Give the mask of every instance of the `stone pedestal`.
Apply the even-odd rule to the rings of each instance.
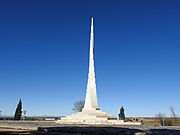
[[[56,123],[63,124],[78,124],[95,125],[141,125],[141,123],[137,122],[136,123],[132,122],[125,122],[122,120],[116,120],[118,119],[110,114],[103,112],[102,111],[98,109],[99,110],[95,109],[83,109],[82,112],[79,112],[63,118],[60,119],[62,120],[57,120]]]

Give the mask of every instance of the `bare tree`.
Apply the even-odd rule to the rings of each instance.
[[[80,100],[74,103],[74,108],[72,110],[76,112],[81,112],[83,107],[84,107],[84,102],[85,104],[84,100]]]
[[[170,109],[172,117],[175,119],[177,118],[177,113],[176,115],[175,110],[173,106],[170,106]]]
[[[165,114],[161,113],[157,113],[159,114],[155,114],[155,116],[159,121],[162,127],[163,126],[165,125]]]

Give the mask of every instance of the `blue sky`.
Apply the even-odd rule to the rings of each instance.
[[[170,117],[170,106],[173,105],[176,111],[180,116],[179,96],[180,92],[180,1],[176,0],[91,0],[81,0],[25,1],[13,0],[6,1],[1,0],[0,3],[0,102],[0,109],[3,114],[12,115],[20,98],[22,99],[23,109],[27,110],[27,115],[68,115],[73,113],[72,108],[75,101],[85,98],[85,94],[88,74],[88,66],[90,27],[90,18],[94,16],[95,34],[95,63],[97,90],[99,103],[99,107],[104,111],[117,116],[120,107],[124,105],[126,116],[153,116],[160,111]]]

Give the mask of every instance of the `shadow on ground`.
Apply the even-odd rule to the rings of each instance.
[[[141,132],[143,131],[136,129],[123,128],[113,127],[55,127],[53,128],[39,128],[39,130],[37,131],[43,132],[44,130],[44,133],[54,133],[52,134],[61,133],[66,133],[70,135],[72,134],[81,135],[122,135],[120,134],[124,135],[128,134],[129,135],[134,135],[134,133]]]
[[[22,134],[39,135],[45,135],[43,134],[52,135],[180,135],[180,130],[159,129],[152,129],[145,131],[147,130],[132,129],[128,128],[112,127],[42,127],[44,128],[40,128],[36,131],[0,131],[0,134],[4,135],[14,134]]]

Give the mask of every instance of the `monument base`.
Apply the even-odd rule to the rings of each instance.
[[[55,121],[56,123],[64,125],[137,125],[137,126],[142,124],[139,122],[125,122],[122,120],[115,120],[101,119],[97,118],[97,119],[81,118],[82,119],[78,119],[74,120],[76,119],[70,120],[71,119],[67,120],[69,119],[63,119]]]
[[[79,124],[96,125],[141,125],[141,123],[135,122],[137,123],[133,122],[125,122],[122,120],[116,120],[118,119],[110,114],[103,112],[99,109],[95,109],[93,108],[91,109],[83,109],[82,112],[79,112],[75,114],[73,114],[69,116],[67,116],[63,118],[60,119],[62,120],[57,120],[56,123],[63,124]]]

